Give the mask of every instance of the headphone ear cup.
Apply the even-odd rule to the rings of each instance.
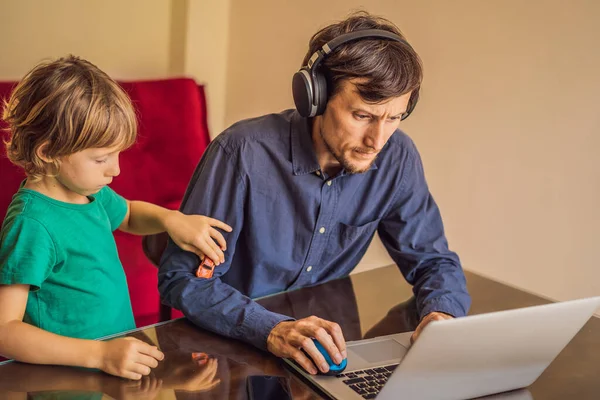
[[[317,71],[315,75],[315,80],[314,85],[316,100],[316,111],[315,115],[322,115],[325,111],[327,104],[328,98],[328,94],[327,81],[325,75],[321,71]]]
[[[312,112],[314,112],[313,97],[314,90],[309,72],[304,67],[294,74],[292,84],[292,92],[295,105],[297,110],[302,117],[310,117]]]
[[[412,92],[410,99],[409,98],[408,108],[404,115],[402,116],[401,120],[404,120],[409,117],[409,116],[413,111],[415,108],[419,98],[419,90],[417,90]]]

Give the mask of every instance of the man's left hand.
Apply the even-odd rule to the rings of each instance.
[[[454,317],[448,314],[440,312],[431,312],[424,317],[419,324],[411,337],[411,343],[414,343],[417,339],[422,331],[424,327],[432,321],[437,321],[449,319],[453,319]]]

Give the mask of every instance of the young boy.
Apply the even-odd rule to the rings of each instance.
[[[27,363],[67,365],[101,369],[110,374],[132,379],[139,379],[150,372],[164,356],[157,348],[132,338],[122,338],[106,341],[92,340],[135,328],[125,275],[119,259],[112,231],[116,229],[138,235],[145,235],[166,231],[182,249],[205,255],[218,264],[224,261],[225,239],[215,228],[231,231],[230,227],[222,222],[199,215],[189,216],[140,201],[128,201],[107,187],[119,173],[119,153],[133,144],[137,133],[135,112],[127,95],[113,80],[91,63],[73,56],[54,61],[38,65],[23,78],[5,105],[3,116],[9,127],[10,136],[6,144],[8,159],[25,170],[27,177],[11,202],[0,233],[0,354]]]

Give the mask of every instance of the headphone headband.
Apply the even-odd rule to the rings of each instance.
[[[342,45],[352,41],[360,40],[366,38],[377,38],[400,42],[410,46],[406,41],[396,34],[388,31],[377,29],[368,29],[366,30],[361,30],[343,34],[333,39],[326,43],[312,55],[307,64],[307,68],[314,70],[317,68],[319,63],[329,54]]]

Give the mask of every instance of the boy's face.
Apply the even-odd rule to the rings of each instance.
[[[60,158],[60,170],[58,174],[57,179],[66,189],[82,196],[88,196],[97,193],[105,186],[112,182],[113,177],[118,176],[120,172],[119,163],[120,148],[91,148]]]
[[[328,153],[326,163],[340,165],[349,173],[359,173],[367,171],[373,163],[377,156],[399,125],[402,115],[406,112],[411,92],[378,104],[370,104],[362,100],[353,81],[345,81],[337,94],[330,99],[324,114],[316,119],[318,133],[312,137],[316,141],[320,141],[322,146],[317,145],[317,149],[321,148]]]

